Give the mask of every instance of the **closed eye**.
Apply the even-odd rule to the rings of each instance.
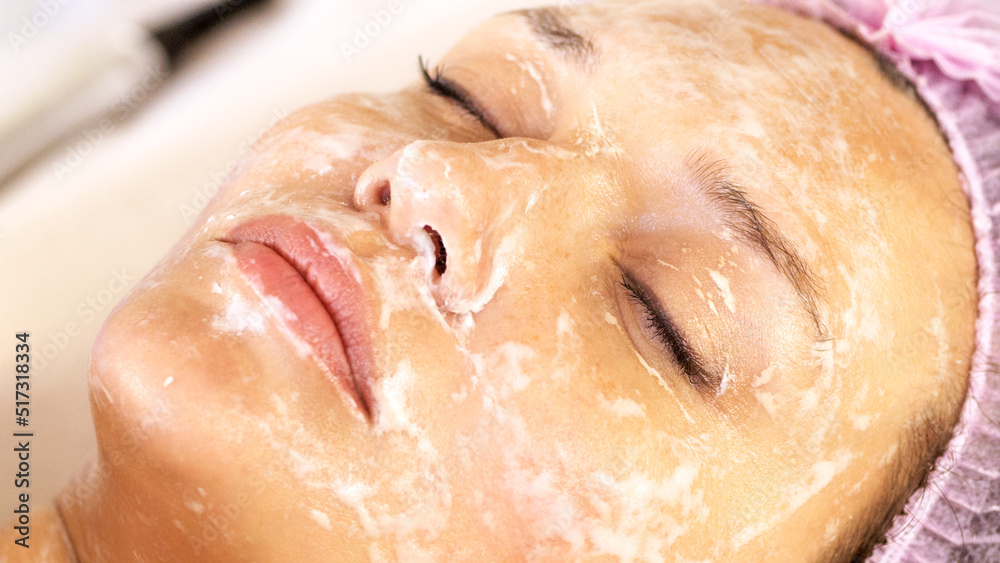
[[[624,273],[618,283],[626,290],[631,299],[643,308],[646,314],[646,328],[652,330],[660,344],[664,346],[677,364],[683,370],[691,384],[697,387],[714,387],[712,383],[713,379],[703,367],[703,364],[686,339],[664,311],[651,291],[641,283]]]
[[[487,117],[485,112],[471,95],[463,88],[443,75],[443,69],[439,66],[429,70],[422,57],[418,56],[418,62],[423,79],[431,92],[455,102],[470,115],[474,117],[498,139],[503,138],[503,136]]]

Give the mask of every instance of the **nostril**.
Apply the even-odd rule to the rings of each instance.
[[[436,260],[435,265],[435,269],[439,275],[443,275],[445,273],[447,265],[446,263],[447,255],[442,239],[439,233],[426,224],[423,228],[429,235],[435,247],[435,256]]]
[[[386,206],[390,204],[391,196],[391,192],[390,185],[388,181],[384,181],[379,184],[375,189],[375,193],[377,196],[379,201],[382,206]]]

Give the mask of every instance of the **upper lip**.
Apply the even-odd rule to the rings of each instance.
[[[340,337],[350,370],[355,396],[366,417],[370,420],[377,414],[373,388],[377,376],[369,326],[366,293],[362,284],[354,278],[357,267],[349,258],[350,252],[333,231],[317,228],[298,219],[283,215],[268,215],[251,219],[234,226],[220,241],[229,243],[254,242],[269,247],[287,261],[306,281],[329,314]],[[332,244],[335,256],[324,250]],[[326,235],[325,240],[320,239],[321,234]]]

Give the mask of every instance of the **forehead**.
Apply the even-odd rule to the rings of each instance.
[[[609,101],[609,108],[627,106],[631,114],[643,117],[628,124],[646,123],[686,130],[686,144],[732,140],[743,148],[757,149],[766,144],[771,154],[791,144],[791,140],[812,140],[808,145],[797,144],[795,157],[808,147],[836,149],[823,156],[838,157],[845,147],[839,141],[849,141],[848,146],[865,150],[868,130],[858,116],[878,107],[891,87],[874,71],[873,63],[862,50],[828,26],[777,10],[736,0],[689,0],[627,4],[595,4],[566,18],[590,36],[597,47],[599,61],[588,80],[595,94]]]
[[[716,146],[747,160],[744,166],[760,167],[765,152],[771,160],[782,157],[796,164],[843,162],[860,155],[868,159],[876,152],[906,151],[910,140],[897,134],[879,136],[915,106],[906,103],[902,112],[887,111],[886,96],[894,93],[891,85],[881,77],[869,54],[828,26],[772,8],[734,0],[675,0],[652,2],[602,2],[564,9],[544,9],[556,18],[538,18],[539,10],[502,15],[493,22],[497,33],[481,35],[456,49],[482,58],[490,52],[532,58],[543,51],[548,64],[545,72],[571,84],[573,92],[561,91],[564,121],[591,117],[596,110],[618,132],[635,137],[650,137],[663,154],[697,145]],[[538,20],[560,21],[592,45],[593,56],[582,57],[553,43],[566,43],[558,30],[540,34]],[[497,38],[510,41],[497,50]]]
[[[565,11],[566,21],[594,43],[597,63],[590,67],[576,98],[568,101],[578,116],[599,108],[605,130],[611,131],[645,169],[671,169],[695,151],[726,162],[733,179],[751,192],[752,198],[816,259],[841,259],[853,252],[857,240],[893,230],[881,215],[913,211],[941,198],[925,178],[936,176],[953,180],[954,168],[935,126],[916,103],[886,81],[869,53],[828,25],[773,8],[735,0],[678,0],[634,3],[597,3]],[[859,221],[871,223],[859,231]]]

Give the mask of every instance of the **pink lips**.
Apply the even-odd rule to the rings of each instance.
[[[284,323],[311,348],[315,356],[327,370],[334,384],[353,401],[363,414],[370,419],[374,413],[372,386],[376,374],[363,289],[346,266],[328,251],[315,229],[289,216],[271,215],[252,219],[236,226],[221,240],[234,245],[233,252],[239,266],[249,280],[262,294],[277,298],[295,317],[286,316]],[[336,254],[343,256],[348,253],[346,247]]]

